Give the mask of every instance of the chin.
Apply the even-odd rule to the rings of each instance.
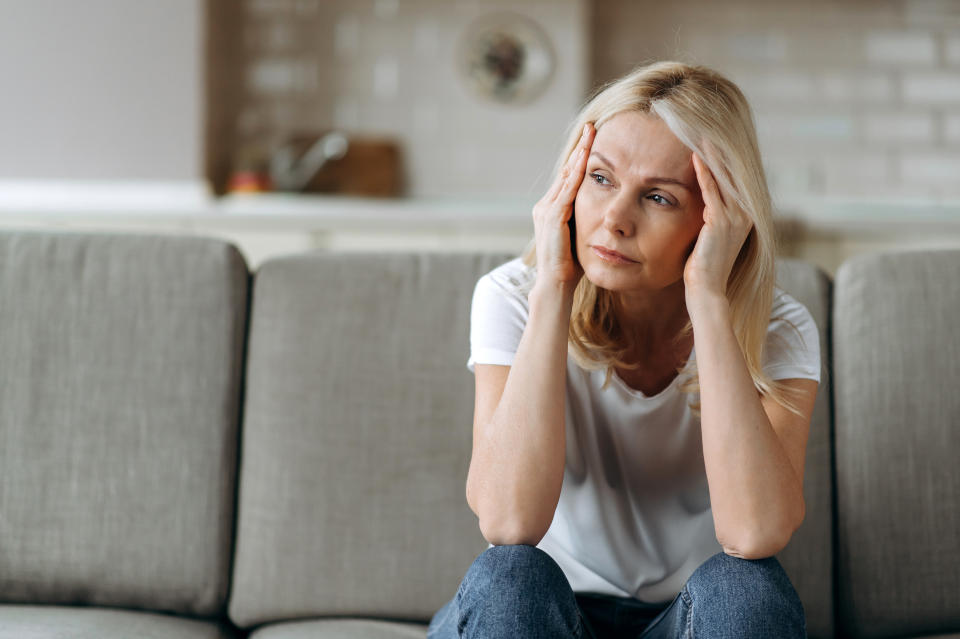
[[[589,265],[584,270],[584,277],[590,281],[593,285],[599,288],[612,291],[617,291],[641,288],[647,288],[643,285],[642,278],[637,276],[640,269],[633,267],[623,267],[619,270],[625,271],[620,273],[610,272],[613,270],[601,264],[599,265]],[[629,277],[625,272],[627,268],[634,272]]]
[[[584,266],[584,277],[598,288],[616,292],[634,291],[639,292],[643,291],[651,293],[658,292],[675,285],[678,281],[682,281],[682,272],[675,277],[664,279],[662,274],[655,275],[653,281],[650,274],[641,262],[634,266],[610,267],[603,263],[591,262]]]

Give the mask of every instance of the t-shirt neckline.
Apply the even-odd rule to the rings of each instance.
[[[670,394],[672,390],[678,383],[683,372],[678,373],[664,389],[653,395],[647,395],[641,391],[630,386],[620,376],[618,372],[614,369],[612,373],[612,378],[619,384],[622,389],[635,398],[643,400],[653,401],[662,399]],[[683,369],[686,370],[695,355],[695,344],[691,349]]]

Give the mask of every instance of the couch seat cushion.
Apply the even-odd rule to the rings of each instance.
[[[250,635],[248,639],[420,639],[425,639],[428,625],[421,624],[370,620],[348,619],[339,618],[276,623],[260,627]]]
[[[168,615],[135,611],[93,607],[45,606],[23,605],[0,605],[0,639],[126,639],[132,637],[144,639],[229,639],[238,636],[214,622],[201,621]]]

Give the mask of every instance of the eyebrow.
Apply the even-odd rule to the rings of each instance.
[[[692,191],[691,187],[686,183],[680,180],[670,177],[654,176],[646,179],[647,182],[658,183],[675,184],[684,188],[689,191]],[[603,162],[611,167],[616,172],[616,166],[606,157],[597,151],[591,151],[591,156],[595,155]]]

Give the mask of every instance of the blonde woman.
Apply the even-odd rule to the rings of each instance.
[[[774,555],[785,546],[804,518],[803,480],[805,449],[820,372],[817,328],[806,308],[774,285],[774,241],[770,203],[749,106],[736,85],[712,70],[669,61],[642,67],[601,89],[579,114],[557,168],[555,182],[533,210],[535,238],[523,256],[494,269],[477,282],[471,316],[471,358],[476,387],[473,447],[465,496],[490,547],[471,564],[454,598],[433,617],[427,637],[671,638],[678,637],[805,637],[804,611],[797,594]]]

